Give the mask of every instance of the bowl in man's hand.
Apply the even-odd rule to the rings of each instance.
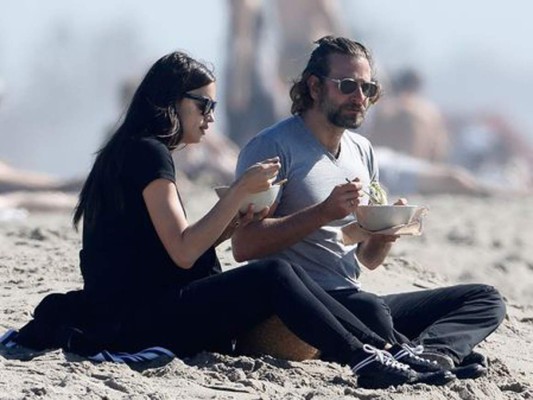
[[[359,205],[356,210],[357,221],[363,228],[369,231],[379,231],[396,226],[407,224],[412,220],[416,212],[419,207],[415,205]]]

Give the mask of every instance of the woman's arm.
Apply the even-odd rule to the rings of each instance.
[[[238,213],[240,205],[247,194],[266,190],[270,185],[271,180],[276,176],[279,169],[279,160],[273,159],[254,165],[238,180],[232,185],[225,196],[202,218],[192,225],[188,224],[184,211],[178,197],[175,184],[167,179],[157,179],[148,184],[143,191],[143,195],[151,220],[158,235],[166,250],[177,266],[186,269],[191,268],[199,257],[220,238],[228,225]]]

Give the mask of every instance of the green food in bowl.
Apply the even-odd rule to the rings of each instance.
[[[369,186],[369,190],[368,194],[369,198],[369,204],[378,205],[384,205],[388,204],[387,194],[384,188],[376,181],[372,181]]]

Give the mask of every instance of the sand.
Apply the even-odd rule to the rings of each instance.
[[[361,390],[347,368],[336,364],[319,361],[292,362],[271,358],[231,357],[205,352],[189,359],[169,359],[138,367],[108,363],[97,364],[58,350],[34,354],[26,350],[10,350],[0,347],[0,399],[38,398],[43,399],[211,399],[444,399],[533,399],[533,198],[504,199],[500,198],[479,199],[453,196],[411,198],[411,203],[424,204],[430,208],[421,237],[401,238],[384,266],[374,271],[366,271],[362,280],[366,289],[381,293],[428,288],[462,282],[481,282],[495,285],[504,294],[509,313],[501,327],[478,348],[490,357],[491,368],[488,376],[474,380],[456,381],[445,387],[436,388],[423,385],[405,386],[383,390]],[[79,235],[71,228],[68,211],[34,214],[0,222],[0,332],[21,326],[28,321],[35,306],[46,294],[80,288],[82,283],[78,268]],[[192,186],[185,196],[191,218],[196,218],[216,201],[214,191]],[[227,241],[217,249],[225,269],[235,267]]]

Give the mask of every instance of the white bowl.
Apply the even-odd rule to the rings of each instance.
[[[241,205],[239,210],[243,213],[247,212],[249,204],[253,204],[253,212],[259,212],[265,208],[272,206],[277,197],[279,192],[280,186],[279,184],[274,184],[268,189],[264,191],[248,195],[243,201]],[[229,188],[228,186],[220,186],[214,188],[215,191],[219,198],[221,198],[225,195]]]
[[[359,224],[365,229],[369,231],[378,231],[400,225],[410,223],[418,207],[415,205],[361,205],[357,207],[356,213]]]

